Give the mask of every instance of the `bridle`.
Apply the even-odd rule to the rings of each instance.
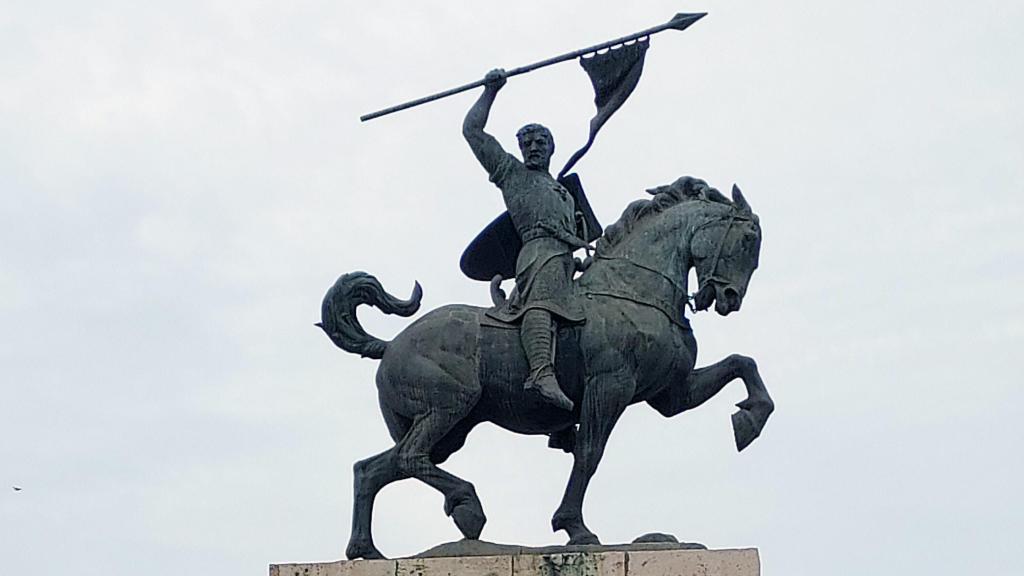
[[[723,248],[732,226],[737,218],[734,210],[730,215],[724,231],[719,241],[717,242],[709,273],[703,278],[698,287],[698,291],[708,284],[715,280],[715,276]],[[693,237],[704,228],[721,221],[721,219],[713,219],[697,227],[694,231]]]
[[[661,271],[644,265],[624,257],[603,255],[599,251],[592,256],[596,259],[620,261],[655,275],[666,281],[685,301],[685,305],[695,315],[698,311],[694,306],[695,297],[704,287],[711,283],[728,284],[728,280],[716,276],[718,264],[721,258],[724,246],[732,227],[737,220],[748,221],[734,208],[728,217],[724,232],[716,245],[709,274],[703,277],[699,284],[697,292],[686,294],[682,286],[673,278]],[[703,228],[719,223],[726,218],[713,218],[697,226],[691,236],[691,240]],[[633,298],[629,299],[641,304],[650,304]],[[677,321],[670,315],[670,320]]]
[[[697,312],[693,304],[697,295],[709,284],[729,284],[728,280],[717,276],[717,268],[720,261],[722,252],[733,224],[738,220],[748,221],[750,219],[742,216],[734,207],[730,212],[725,229],[720,239],[716,245],[709,272],[700,280],[697,291],[691,294],[687,295],[687,305],[693,313]],[[723,220],[722,218],[716,218],[708,221],[695,228],[691,240],[698,232],[704,228],[717,223]]]

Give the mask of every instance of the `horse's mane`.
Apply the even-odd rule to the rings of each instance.
[[[727,205],[733,204],[729,199],[713,188],[708,192],[701,192],[695,185],[704,181],[691,177],[681,177],[671,184],[648,190],[654,196],[650,199],[640,199],[630,203],[617,221],[606,228],[602,237],[597,241],[596,250],[598,254],[605,254],[617,245],[632,232],[637,223],[652,215],[660,213],[683,202],[702,200]]]

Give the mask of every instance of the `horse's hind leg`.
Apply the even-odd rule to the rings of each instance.
[[[403,475],[417,478],[442,493],[444,497],[444,510],[453,520],[466,539],[478,539],[486,520],[482,507],[472,484],[437,467],[431,459],[431,453],[438,444],[459,421],[460,415],[444,407],[439,409],[433,409],[415,418],[409,432],[397,447],[397,465]]]
[[[373,504],[377,493],[386,485],[403,478],[396,464],[395,455],[396,447],[382,453],[358,462],[353,467],[354,492],[352,525],[350,539],[345,553],[349,559],[362,558],[372,559],[384,557],[373,544],[371,529]],[[406,435],[411,425],[411,421],[395,413],[386,405],[382,405],[382,412],[385,422],[391,436],[397,443]]]
[[[430,459],[436,465],[442,464],[454,453],[461,449],[464,445],[469,433],[480,421],[476,419],[465,418],[459,422],[436,444],[431,452]]]
[[[744,382],[748,395],[746,399],[737,404],[738,410],[732,417],[735,439],[738,450],[742,450],[758,437],[775,407],[759,374],[755,361],[748,357],[734,354],[717,363],[692,371],[684,385],[671,387],[649,400],[649,404],[665,416],[670,417],[682,412],[699,406],[715,395],[727,384],[738,377]]]
[[[445,498],[444,511],[451,517],[465,537],[473,539],[478,538],[486,519],[472,484],[438,468],[429,457],[431,448],[453,428],[451,422],[452,412],[446,409],[428,412],[415,418],[405,434],[393,448],[370,458],[357,462],[354,467],[355,494],[351,537],[345,553],[349,559],[362,558],[371,559],[384,557],[373,544],[371,530],[374,498],[381,489],[392,482],[411,477],[419,479],[441,492]],[[473,425],[464,425],[460,422],[455,431],[463,437]]]
[[[373,505],[377,493],[385,486],[404,477],[396,463],[397,446],[382,453],[358,462],[353,466],[354,486],[354,502],[351,535],[346,551],[346,556],[350,559],[362,558],[371,559],[384,558],[373,543],[371,530]]]

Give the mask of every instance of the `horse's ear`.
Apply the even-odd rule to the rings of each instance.
[[[732,198],[734,203],[738,209],[744,212],[752,212],[751,208],[749,204],[746,200],[739,188],[735,183],[732,188]]]

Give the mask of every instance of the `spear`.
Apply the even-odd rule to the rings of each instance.
[[[706,13],[679,13],[668,22],[619,38],[516,68],[507,71],[506,77],[515,76],[548,66],[642,38],[669,29],[684,30],[692,24],[706,15]],[[454,88],[361,116],[359,120],[363,122],[379,117],[453,95],[485,85],[485,80],[478,80]]]

